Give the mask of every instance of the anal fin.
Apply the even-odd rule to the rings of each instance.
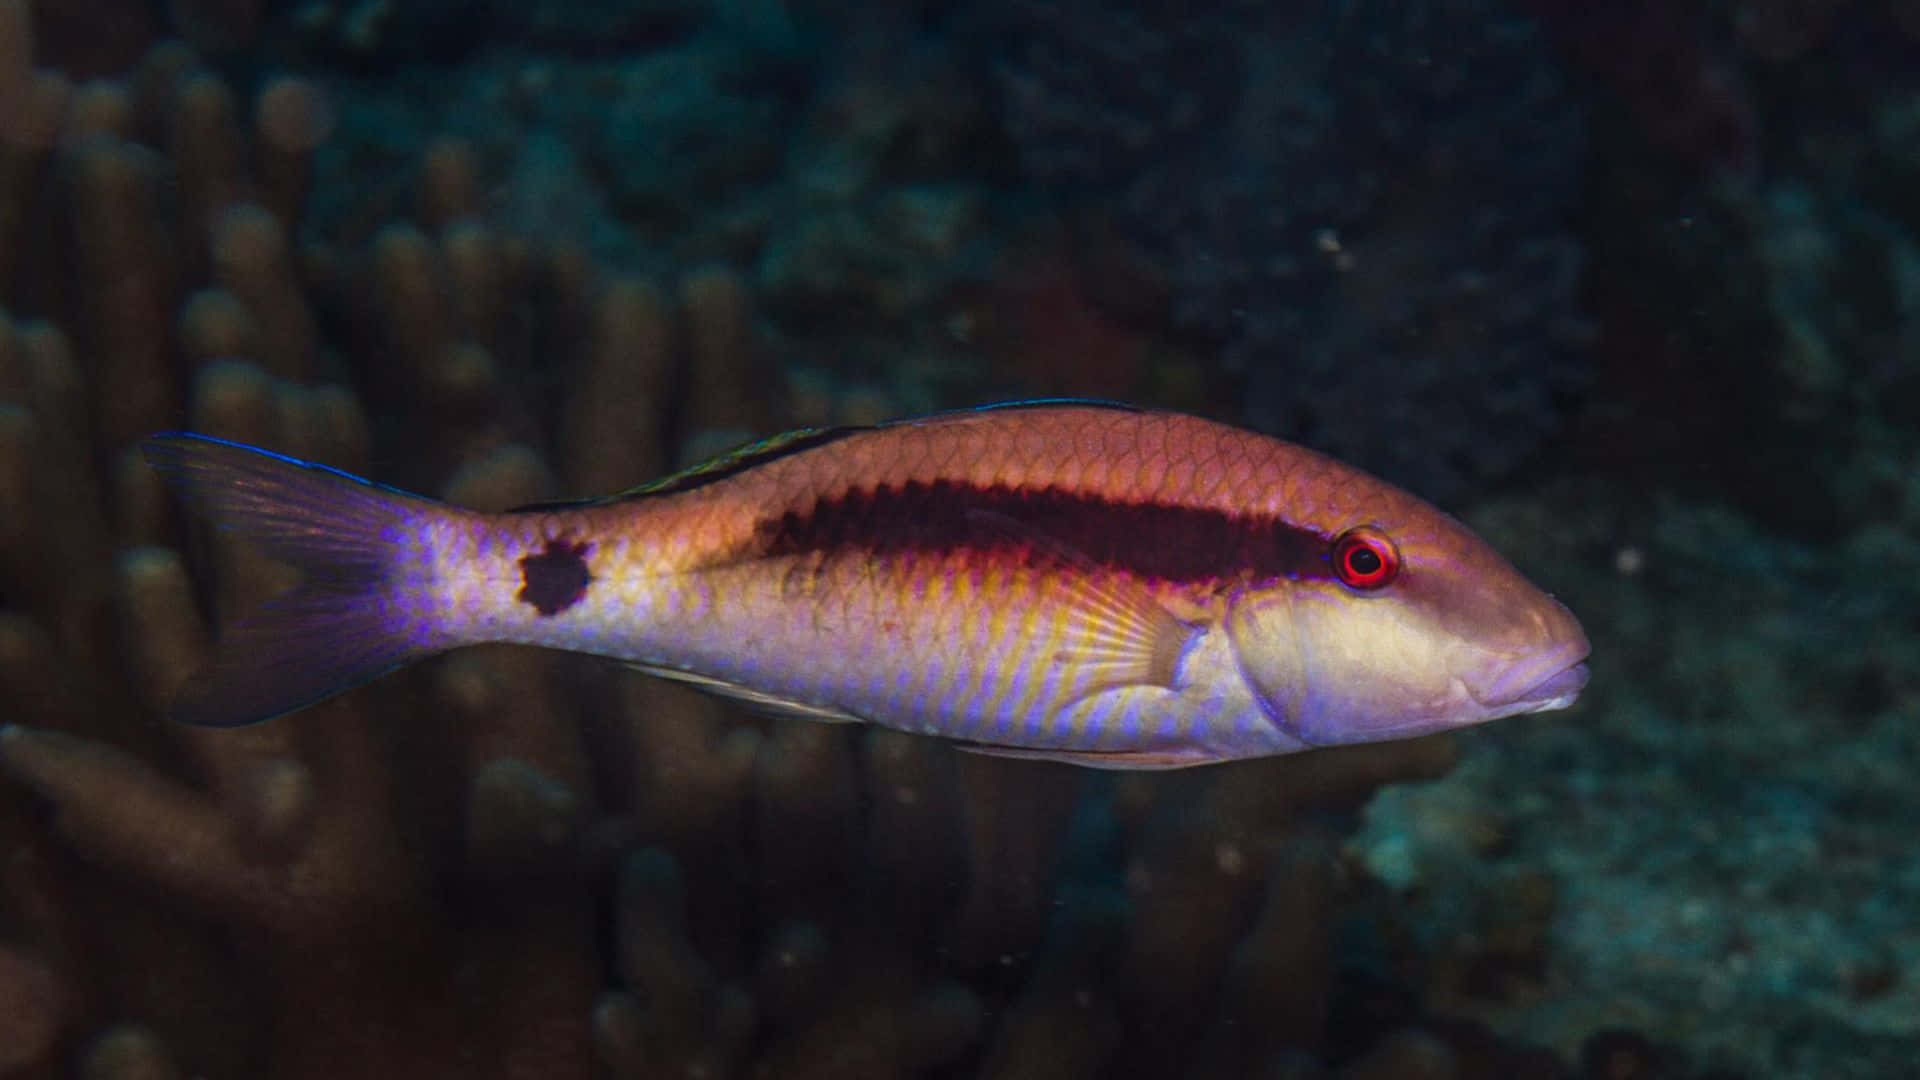
[[[724,679],[678,668],[629,661],[626,666],[647,674],[680,682],[705,692],[734,701],[760,712],[778,716],[787,716],[834,723],[866,723],[868,719],[834,707],[807,702],[755,689]]]
[[[976,743],[957,743],[958,748],[974,754],[1023,760],[1053,761],[1085,767],[1113,770],[1167,770],[1208,764],[1220,760],[1219,756],[1197,747],[1102,751],[1032,748]]]

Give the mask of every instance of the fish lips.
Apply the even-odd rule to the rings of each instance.
[[[1590,673],[1587,663],[1588,648],[1584,640],[1555,649],[1543,651],[1509,666],[1492,682],[1473,695],[1487,712],[1486,719],[1561,709],[1572,704],[1587,684]]]

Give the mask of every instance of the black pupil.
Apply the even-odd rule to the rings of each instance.
[[[1382,561],[1377,552],[1364,545],[1357,545],[1350,549],[1346,560],[1349,570],[1359,576],[1370,576],[1380,571],[1382,567]]]

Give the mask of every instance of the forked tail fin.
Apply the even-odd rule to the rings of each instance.
[[[302,584],[226,628],[208,665],[183,684],[170,711],[177,720],[217,727],[245,725],[304,708],[453,645],[438,628],[422,548],[425,528],[451,511],[437,502],[381,486],[337,470],[236,443],[193,434],[164,434],[145,440],[142,449],[149,464],[218,527],[245,538],[304,573]]]

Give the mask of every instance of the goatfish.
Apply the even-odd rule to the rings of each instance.
[[[1418,735],[1572,704],[1587,681],[1588,641],[1574,616],[1458,521],[1405,491],[1301,446],[1191,416],[1101,403],[1032,401],[866,426],[793,431],[612,497],[491,514],[462,509],[269,451],[194,434],[160,434],[143,443],[145,458],[197,509],[305,573],[303,583],[227,630],[207,667],[187,680],[172,707],[178,720],[213,726],[240,726],[304,708],[407,664],[466,644],[517,643],[606,656],[780,714],[885,727],[946,738],[972,750],[1118,769],[1170,768]]]

